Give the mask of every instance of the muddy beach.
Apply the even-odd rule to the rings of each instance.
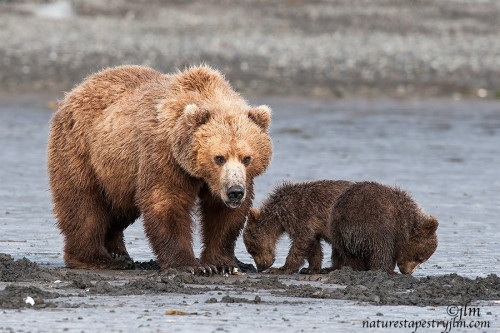
[[[0,331],[13,331],[160,331],[180,330],[223,331],[284,328],[294,331],[329,330],[333,327],[362,331],[364,325],[408,320],[406,331],[414,331],[417,322],[458,320],[459,311],[466,305],[478,310],[462,320],[487,322],[489,327],[473,331],[494,331],[499,328],[500,280],[500,233],[495,223],[500,209],[497,198],[500,187],[496,166],[500,161],[497,153],[500,136],[500,105],[497,101],[405,100],[324,100],[257,98],[251,103],[268,103],[275,111],[271,130],[276,154],[267,173],[256,180],[256,206],[262,201],[275,185],[284,180],[300,181],[324,178],[360,180],[373,180],[407,189],[425,210],[439,219],[439,246],[435,254],[411,276],[390,277],[380,272],[357,273],[347,270],[321,275],[302,275],[272,276],[250,272],[243,276],[196,277],[171,271],[159,272],[139,221],[126,230],[125,238],[130,254],[137,262],[137,269],[124,271],[86,271],[65,269],[61,252],[63,244],[52,214],[45,167],[46,142],[52,102],[61,96],[29,95],[22,98],[5,96],[0,99],[0,151],[3,165],[0,171],[0,254]],[[278,244],[276,265],[282,265],[288,252],[288,240],[285,236]],[[235,254],[244,263],[252,262],[240,238]],[[324,267],[329,265],[330,249],[324,244]],[[200,254],[200,240],[195,239],[195,254]],[[454,327],[451,331],[471,331]]]
[[[246,292],[256,293],[256,297],[251,299],[226,295],[221,298],[208,298],[205,303],[239,303],[262,304],[271,303],[277,305],[290,301],[265,301],[258,293],[264,291],[274,296],[297,298],[293,304],[303,304],[310,298],[324,299],[349,300],[362,304],[385,305],[442,306],[452,304],[468,304],[479,301],[492,301],[500,299],[500,278],[495,274],[471,279],[454,274],[417,278],[407,275],[390,276],[383,271],[355,272],[348,268],[326,274],[306,275],[275,276],[267,274],[246,272],[244,276],[233,275],[197,276],[187,273],[180,273],[173,268],[166,271],[140,269],[141,263],[136,263],[138,269],[119,271],[90,271],[61,268],[48,269],[26,259],[14,260],[10,255],[0,254],[0,281],[9,283],[1,293],[1,308],[11,309],[28,308],[39,309],[49,307],[67,306],[65,299],[70,296],[125,296],[155,294],[175,294],[192,295],[229,290],[237,295]],[[29,296],[34,299],[34,305],[24,300]],[[82,304],[73,304],[74,309],[86,305]],[[33,284],[23,287],[22,282]]]

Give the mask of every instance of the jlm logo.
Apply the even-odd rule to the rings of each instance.
[[[479,317],[481,316],[479,307],[473,307],[467,306],[467,304],[463,305],[465,306],[461,306],[451,305],[447,307],[447,311],[448,315],[460,321],[464,318],[464,319],[468,317]]]

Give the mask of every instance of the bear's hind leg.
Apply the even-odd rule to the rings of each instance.
[[[133,261],[129,255],[124,242],[124,230],[131,224],[139,217],[139,211],[136,209],[134,209],[129,212],[123,213],[116,213],[112,220],[111,224],[106,232],[105,242],[105,246],[108,252],[113,259],[128,261],[130,265],[133,265]]]
[[[322,273],[327,273],[332,271],[341,269],[345,264],[346,259],[344,251],[339,247],[335,245],[339,243],[339,242],[334,240],[332,246],[331,262],[332,266],[327,268],[322,269]]]
[[[395,272],[394,271],[396,265],[396,261],[391,254],[392,250],[385,250],[381,248],[377,248],[371,255],[367,264],[367,269],[372,270],[380,270],[385,271],[392,276]]]
[[[320,238],[315,238],[311,243],[307,251],[307,260],[310,265],[306,268],[302,268],[300,271],[301,274],[315,274],[320,272],[322,263],[323,255]]]
[[[299,271],[299,270],[304,264],[306,260],[309,247],[310,247],[307,241],[303,240],[306,238],[300,238],[298,239],[293,239],[289,252],[284,265],[279,268],[274,268],[272,267],[267,270],[266,269],[266,273],[275,274],[291,274]],[[310,237],[306,237],[307,239]]]
[[[105,240],[106,232],[112,221],[113,217],[107,204],[102,195],[84,189],[80,190],[70,190],[66,189],[63,196],[59,196],[58,193],[54,193],[54,197],[55,211],[58,218],[58,224],[61,231],[65,238],[64,257],[67,266],[72,268],[99,269],[108,268],[112,269],[125,268],[126,264],[121,260],[116,260],[112,258],[105,246]]]

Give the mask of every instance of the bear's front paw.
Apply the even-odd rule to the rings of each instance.
[[[132,266],[134,265],[134,262],[132,258],[127,254],[110,253],[110,254],[113,259],[114,260],[118,261],[122,261]]]
[[[223,257],[211,257],[202,255],[200,259],[200,263],[204,264],[205,266],[208,265],[212,267],[216,267],[215,274],[219,273],[223,275],[228,274],[240,275],[237,260],[234,258],[222,256]]]
[[[213,265],[203,264],[196,264],[198,265],[176,267],[176,270],[180,272],[190,273],[190,274],[202,276],[211,276],[218,273],[218,271],[217,267]]]
[[[222,275],[227,275],[225,274],[232,275],[241,275],[239,268],[237,264],[221,264],[223,265],[218,265],[217,267],[219,271]]]
[[[206,266],[210,266],[214,272],[214,274],[219,274],[219,273],[223,275],[229,274],[229,275],[233,274],[234,275],[239,275],[241,274],[238,266],[237,263],[221,263],[219,264],[203,264]]]

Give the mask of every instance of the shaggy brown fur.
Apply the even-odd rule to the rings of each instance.
[[[281,274],[289,274],[297,271],[304,265],[306,258],[310,266],[300,272],[305,273],[315,273],[320,271],[323,256],[320,241],[323,239],[330,243],[329,224],[332,208],[338,196],[353,183],[348,181],[340,181],[323,180],[319,181],[290,184],[286,183],[278,187],[262,205],[260,212],[254,208],[250,209],[247,223],[243,233],[243,238],[248,252],[252,255],[259,271],[267,270],[268,273]],[[267,269],[274,263],[276,243],[283,233],[287,233],[290,237],[292,243],[284,267]]]
[[[394,275],[396,262],[402,274],[411,274],[419,265],[427,260],[436,250],[438,243],[436,231],[439,223],[435,218],[424,213],[406,191],[372,182],[361,182],[353,185],[339,197],[333,209],[331,222],[332,258],[333,265],[330,269],[338,269],[344,266],[349,266],[356,270],[383,270]]]
[[[171,75],[161,74],[149,68],[137,66],[125,66],[105,70],[89,77],[66,96],[52,120],[48,152],[48,165],[55,212],[60,230],[65,238],[65,261],[68,266],[76,268],[123,268],[130,262],[123,238],[123,230],[142,214],[147,237],[163,268],[174,267],[198,272],[217,268],[230,269],[236,266],[234,248],[253,198],[253,178],[263,173],[269,164],[272,153],[271,141],[267,131],[270,123],[270,109],[266,106],[252,108],[234,91],[220,73],[206,66],[196,67]],[[199,262],[195,257],[192,246],[192,213],[197,196],[200,198],[202,234],[204,246]]]

